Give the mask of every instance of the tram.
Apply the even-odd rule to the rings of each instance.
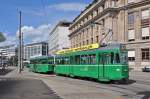
[[[43,56],[41,57],[32,58],[30,61],[31,62],[29,68],[30,66],[30,70],[34,72],[40,73],[44,73],[53,72],[54,68],[54,57]]]
[[[129,78],[129,71],[127,59],[127,50],[126,50],[124,45],[120,44],[108,44],[107,46],[101,47],[99,49],[98,45],[96,45],[92,44],[94,45],[85,46],[81,48],[70,49],[66,51],[61,51],[56,54],[58,54],[55,59],[56,61],[55,68],[55,72],[56,74],[60,74],[67,75],[73,77],[77,76],[80,77],[85,77],[92,78],[96,79],[100,81],[106,81],[104,82],[111,81],[125,80]],[[94,49],[95,48],[97,49]]]

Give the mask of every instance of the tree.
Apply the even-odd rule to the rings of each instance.
[[[6,40],[6,39],[2,32],[0,32],[0,42],[2,42]]]

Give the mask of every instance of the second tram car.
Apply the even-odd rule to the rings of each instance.
[[[30,60],[31,61],[30,66],[30,70],[34,72],[42,73],[53,72],[54,68],[54,57],[50,57],[44,56],[46,57],[37,57]]]

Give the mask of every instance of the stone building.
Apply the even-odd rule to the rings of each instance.
[[[85,10],[80,13],[80,15],[75,18],[69,29],[70,29],[71,34],[70,32],[69,36],[72,48],[90,44],[97,43],[118,42],[125,44],[126,44],[126,46],[129,51],[128,52],[129,62],[130,68],[132,68],[140,70],[145,66],[150,66],[150,27],[149,29],[150,23],[150,0],[94,0],[90,5],[85,8]]]

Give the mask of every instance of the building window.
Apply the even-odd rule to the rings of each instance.
[[[99,14],[99,10],[97,8],[96,13],[97,16]]]
[[[105,8],[108,8],[109,6],[109,1],[106,1],[105,4]]]
[[[99,32],[99,26],[97,24],[96,28],[96,32]]]
[[[144,61],[145,60],[149,60],[150,58],[150,53],[149,48],[144,48],[146,49],[141,49],[142,53],[142,60]]]
[[[91,20],[93,17],[93,12],[91,15]]]
[[[146,40],[149,39],[150,34],[149,29],[149,27],[145,27],[147,28],[142,28],[142,40]]]
[[[128,51],[128,60],[131,61],[135,61],[135,51]]]
[[[135,39],[135,30],[128,30],[128,41],[134,41]]]
[[[88,46],[89,42],[87,39],[87,44]]]
[[[112,7],[116,7],[117,6],[116,1],[117,0],[112,0]]]
[[[128,0],[128,3],[134,3],[136,1],[134,0]]]
[[[95,43],[94,42],[93,38],[91,38],[91,44]]]
[[[148,9],[147,10],[143,10],[142,13],[142,19],[148,19],[149,17],[149,13],[150,13]]]
[[[129,13],[128,16],[128,24],[134,24],[134,13]]]
[[[101,22],[102,22],[102,26],[105,27],[105,19],[102,19]]]
[[[96,41],[98,44],[99,40],[99,36],[96,36]]]
[[[105,4],[103,4],[102,7],[102,12],[105,8]]]

